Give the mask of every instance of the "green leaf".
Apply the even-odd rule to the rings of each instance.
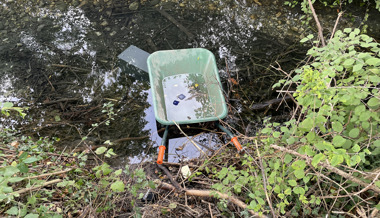
[[[377,108],[380,104],[380,100],[374,97],[370,99],[367,104],[369,104],[367,105],[373,109],[377,109]]]
[[[19,211],[17,206],[14,206],[12,207],[5,212],[9,215],[18,215],[18,213]]]
[[[170,203],[168,207],[171,209],[175,209],[177,206],[177,204],[173,202],[174,203]]]
[[[355,144],[352,148],[353,152],[355,152],[355,153],[360,151],[361,148],[360,147],[358,144]]]
[[[5,167],[5,170],[3,175],[7,177],[10,177],[14,175],[20,171],[17,167],[12,166],[9,166]]]
[[[297,184],[296,180],[290,180],[288,181],[289,185],[293,186],[293,187],[297,185]]]
[[[28,166],[23,162],[21,162],[21,163],[17,165],[17,167],[20,171],[22,173],[27,173],[29,170]]]
[[[106,147],[100,147],[96,149],[95,153],[99,155],[104,153],[107,149]]]
[[[294,171],[294,175],[299,179],[302,179],[305,175],[305,173],[303,169],[299,169]]]
[[[13,183],[18,182],[24,180],[24,178],[22,177],[12,177],[8,179],[8,182]]]
[[[360,70],[363,68],[363,64],[359,64],[361,63],[354,65],[353,70],[355,72],[359,71]]]
[[[377,58],[374,57],[370,58],[365,61],[366,63],[367,64],[372,66],[376,66],[380,65],[380,59],[378,58]]]
[[[124,183],[121,181],[119,180],[111,184],[111,189],[115,192],[123,192],[125,187]]]
[[[332,141],[332,142],[335,148],[336,147],[340,147],[345,143],[346,139],[345,140],[342,136],[338,135],[334,137]]]
[[[358,128],[354,128],[350,130],[349,135],[351,138],[356,138],[359,136],[360,130]]]
[[[305,190],[301,187],[295,187],[294,186],[293,191],[295,194],[300,194],[301,195],[305,194]]]
[[[117,176],[121,174],[122,173],[122,169],[120,169],[116,171],[113,173]]]
[[[291,162],[292,160],[292,156],[290,154],[286,154],[284,158],[284,163],[287,164]]]
[[[344,160],[344,159],[343,155],[333,155],[332,160],[331,158],[331,163],[329,163],[333,166],[335,166],[343,162]]]
[[[30,157],[26,159],[22,162],[24,162],[26,164],[32,163],[38,161],[39,159],[35,157]]]
[[[314,167],[318,167],[317,166],[321,161],[325,159],[325,155],[322,153],[318,153],[320,154],[315,155],[313,158],[312,162],[311,162]]]
[[[23,218],[37,218],[40,216],[37,214],[28,214]]]
[[[332,127],[334,131],[339,132],[343,131],[343,126],[339,121],[335,121],[332,123]]]
[[[345,67],[349,67],[352,66],[355,61],[356,60],[351,58],[346,60],[343,62],[343,64]]]
[[[292,168],[296,170],[299,169],[303,170],[306,166],[306,162],[303,160],[299,160],[295,161],[292,165]]]

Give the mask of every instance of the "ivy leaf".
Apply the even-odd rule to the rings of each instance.
[[[350,130],[349,135],[351,138],[357,138],[358,137],[360,132],[358,128],[354,128]]]
[[[111,184],[111,189],[115,192],[123,192],[125,187],[124,183],[121,181],[119,180]]]

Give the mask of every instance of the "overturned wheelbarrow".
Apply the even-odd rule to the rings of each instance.
[[[218,121],[225,118],[228,112],[222,89],[214,55],[206,49],[198,48],[158,51],[150,54],[134,46],[131,46],[118,56],[119,58],[139,68],[144,71],[148,71],[153,100],[154,111],[156,120],[166,127],[162,140],[162,144],[159,148],[157,163],[162,165],[169,128],[170,125],[181,124],[191,124],[196,123]],[[242,150],[242,146],[231,132],[216,122],[216,125],[230,136],[233,143],[239,151]]]

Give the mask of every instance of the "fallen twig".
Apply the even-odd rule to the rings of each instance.
[[[10,195],[22,194],[23,193],[31,191],[42,188],[42,187],[57,183],[61,182],[63,180],[59,179],[54,179],[56,180],[52,180],[44,183],[43,184],[31,187],[19,190],[15,192],[10,193]]]
[[[157,165],[160,169],[164,171],[164,172],[167,176],[176,189],[182,191],[183,189],[173,178],[171,174],[166,168],[167,167],[162,166],[161,164],[157,164]]]
[[[66,169],[61,171],[49,173],[42,174],[38,175],[25,178],[26,179],[32,179],[44,177],[56,175],[63,174],[68,172],[72,170],[72,168],[68,168],[70,169]]]

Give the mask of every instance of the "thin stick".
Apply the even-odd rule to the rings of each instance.
[[[173,121],[175,125],[176,125],[183,135],[185,135],[190,142],[201,152],[206,156],[208,155],[193,141],[184,131],[183,133],[183,131],[178,124],[174,121]]]
[[[333,37],[335,33],[339,20],[342,16],[343,14],[343,12],[339,12],[338,15],[337,19],[334,26],[330,39],[330,41]]]
[[[34,176],[28,177],[25,179],[33,179],[37,178],[50,176],[62,174],[68,172],[72,170],[72,168],[70,168],[68,169],[56,172],[42,174]]]
[[[53,184],[58,183],[62,181],[61,179],[57,179],[50,181],[46,182],[41,185],[38,185],[33,187],[22,189],[18,191],[10,193],[11,195],[20,194],[31,191],[41,188],[45,186],[47,186]]]
[[[257,140],[255,140],[256,150],[258,155],[260,167],[263,179],[263,184],[266,197],[268,203],[271,210],[272,215],[273,217],[277,217],[272,206],[272,203],[269,197],[267,190],[267,181],[264,169],[262,162],[262,159],[259,150]]]
[[[309,5],[313,15],[315,21],[317,25],[319,38],[321,39],[322,44],[323,48],[325,46],[325,42],[323,36],[323,29],[319,21],[315,11],[312,3],[311,0],[308,0]]]

